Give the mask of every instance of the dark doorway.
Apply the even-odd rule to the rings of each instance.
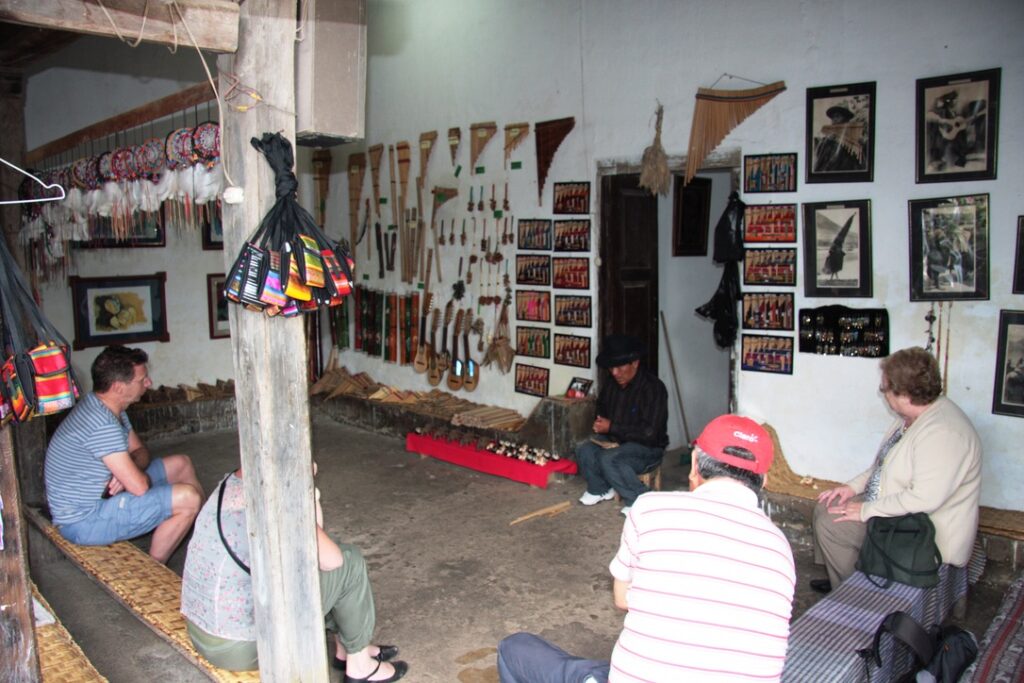
[[[599,291],[600,336],[619,333],[635,336],[643,342],[647,351],[645,363],[653,373],[658,373],[658,198],[639,186],[639,174],[605,175],[601,180],[601,211]]]

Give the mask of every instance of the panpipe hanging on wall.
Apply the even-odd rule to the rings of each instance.
[[[756,88],[739,90],[716,90],[708,88],[699,88],[696,97],[695,111],[691,129],[684,185],[694,177],[706,158],[731,131],[755,111],[787,88],[783,80]]]
[[[384,144],[378,144],[372,146],[367,150],[371,172],[371,180],[374,198],[374,209],[377,216],[380,220],[380,168],[384,150]]]
[[[471,168],[471,172],[475,172],[476,163],[483,150],[493,137],[498,129],[495,122],[491,121],[472,124],[470,127],[471,135]]]
[[[348,161],[348,182],[351,243],[350,248],[354,257],[356,247],[357,237],[358,215],[359,201],[362,195],[366,164],[366,153],[360,152],[351,154]]]
[[[574,116],[560,119],[536,123],[534,127],[536,146],[538,189],[538,206],[542,205],[543,190],[549,168],[556,152],[561,143],[574,127],[575,123]]]
[[[509,159],[513,150],[517,148],[525,139],[529,135],[530,124],[526,122],[516,123],[505,125],[504,159],[504,163],[507,168]]]
[[[451,127],[448,132],[448,142],[450,149],[450,153],[453,166],[456,164],[456,159],[461,137],[461,129],[458,127]]]
[[[421,133],[419,140],[420,150],[420,179],[425,179],[430,156],[434,145],[438,135],[437,130]]]

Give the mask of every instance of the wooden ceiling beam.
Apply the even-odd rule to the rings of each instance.
[[[110,37],[121,36],[134,42],[142,31],[142,41],[168,45],[191,45],[190,30],[199,48],[219,53],[233,53],[237,50],[239,8],[236,0],[177,0],[174,4],[180,11],[187,29],[179,18],[177,12],[168,0],[104,0],[102,6],[93,0],[0,0],[0,20],[23,25]]]

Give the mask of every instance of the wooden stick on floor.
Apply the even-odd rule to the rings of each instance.
[[[571,507],[571,501],[563,501],[563,502],[537,510],[526,515],[520,517],[510,522],[510,526],[523,522],[536,517],[543,516],[553,517],[566,511]]]

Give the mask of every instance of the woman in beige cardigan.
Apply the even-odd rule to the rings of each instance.
[[[872,517],[895,517],[910,513],[926,512],[936,528],[936,544],[945,563],[963,567],[969,561],[978,523],[982,447],[980,439],[969,419],[955,403],[941,395],[942,384],[937,361],[924,349],[916,347],[897,351],[881,362],[882,377],[879,389],[897,419],[888,431],[872,466],[847,483],[819,494],[814,514],[815,563],[826,565],[828,579],[811,580],[811,588],[826,593],[852,574],[866,533],[866,521]]]

